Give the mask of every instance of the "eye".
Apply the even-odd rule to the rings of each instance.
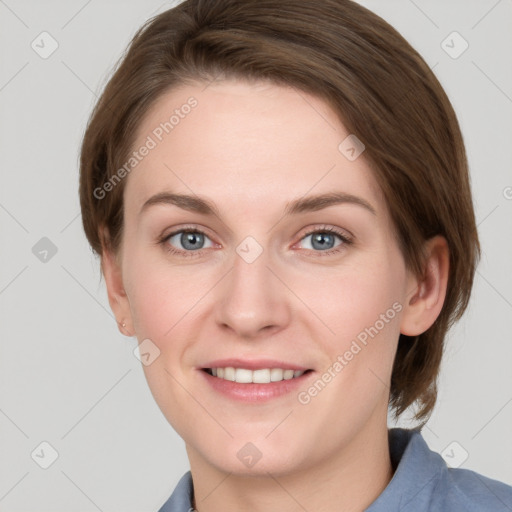
[[[343,249],[343,246],[350,245],[353,241],[346,235],[334,228],[328,227],[310,231],[300,239],[304,249],[325,253],[321,255],[336,253]]]
[[[208,236],[202,231],[196,228],[183,228],[165,236],[159,241],[169,253],[175,254],[186,257],[200,256],[203,249],[211,248],[216,246]],[[354,242],[348,235],[333,227],[323,227],[308,231],[301,239],[299,243],[305,245],[302,248],[313,252],[316,256],[325,256],[342,251],[346,246],[350,245]]]
[[[198,251],[206,248],[213,247],[213,243],[205,233],[196,229],[181,229],[183,230],[176,231],[166,236],[161,243],[165,243],[169,251],[178,253]]]

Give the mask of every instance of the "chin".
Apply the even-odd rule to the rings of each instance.
[[[307,465],[305,451],[298,448],[298,444],[288,447],[282,445],[278,446],[263,440],[261,442],[241,441],[237,440],[222,448],[212,451],[210,445],[207,453],[201,453],[201,458],[208,460],[210,464],[222,472],[240,476],[264,477],[268,478],[269,473],[273,476],[282,476],[293,472]]]

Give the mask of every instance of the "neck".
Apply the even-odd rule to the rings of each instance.
[[[209,464],[196,452],[187,445],[194,488],[194,509],[200,512],[211,512],[221,510],[226,512],[282,510],[288,512],[303,512],[308,509],[317,512],[354,512],[364,510],[381,494],[393,476],[393,470],[390,458],[387,428],[386,423],[377,430],[374,426],[358,432],[348,445],[341,448],[327,458],[314,465],[291,472],[251,476],[222,472],[216,467]]]

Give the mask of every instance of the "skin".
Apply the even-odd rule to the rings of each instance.
[[[349,134],[333,111],[320,99],[300,91],[263,82],[249,83],[232,80],[182,86],[161,96],[141,122],[134,147],[140,147],[155,128],[193,95],[199,103],[126,177],[123,243],[115,256],[106,250],[101,258],[110,303],[124,335],[151,340],[161,353],[144,371],[151,391],[164,416],[185,441],[194,483],[195,507],[199,512],[281,510],[360,511],[374,501],[393,477],[387,434],[387,409],[392,366],[400,333],[416,336],[430,327],[443,307],[448,275],[448,248],[442,236],[426,242],[428,258],[423,277],[410,274],[397,244],[387,207],[364,155],[350,162],[337,148]],[[300,404],[295,392],[258,404],[236,402],[217,393],[208,386],[198,367],[219,357],[270,358],[293,362],[314,370],[304,390],[341,356],[360,332],[373,324],[396,302],[402,309],[308,404]],[[286,205],[295,199],[338,190],[364,199],[374,208],[375,214],[356,204],[338,204],[316,211],[283,216]],[[164,191],[196,195],[213,202],[219,215],[205,215],[168,204],[154,205],[139,213],[147,198]],[[159,244],[159,237],[187,226],[206,232],[203,248],[192,257],[166,252],[166,245],[185,252],[179,236]],[[328,227],[352,236],[353,244],[345,244],[336,236],[327,240],[337,253],[324,255],[307,232]],[[254,262],[248,264],[235,250],[247,236],[252,236],[264,250]],[[251,469],[242,464],[236,453],[249,441],[263,454]]]

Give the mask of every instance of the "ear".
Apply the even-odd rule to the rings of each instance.
[[[132,316],[129,301],[123,285],[122,270],[119,255],[114,254],[108,247],[108,244],[102,246],[101,267],[105,279],[110,306],[116,318],[119,330],[123,334],[127,336],[134,336]],[[108,239],[104,237],[103,240]]]
[[[442,236],[438,235],[428,240],[425,244],[426,261],[423,276],[419,277],[410,275],[407,290],[413,290],[408,294],[402,316],[400,333],[405,335],[414,336],[421,334],[431,327],[441,312],[446,294],[449,272],[449,250],[447,240]]]

